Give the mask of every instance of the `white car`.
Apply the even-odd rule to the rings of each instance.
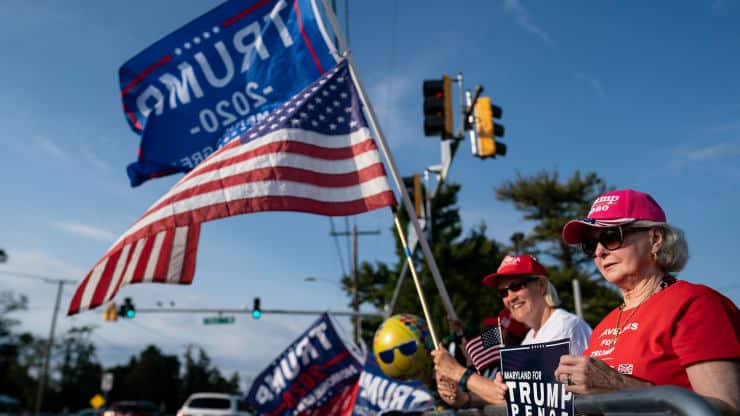
[[[253,416],[247,409],[246,401],[241,396],[221,393],[194,393],[186,400],[181,409],[177,412],[177,416]]]

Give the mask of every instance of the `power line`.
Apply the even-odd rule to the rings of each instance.
[[[335,235],[335,227],[333,217],[328,217],[330,221],[331,230],[331,234],[333,238],[337,252],[342,273],[343,276],[346,276],[347,274],[345,267],[343,255],[340,247],[338,235]]]

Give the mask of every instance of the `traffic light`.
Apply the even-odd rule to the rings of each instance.
[[[423,84],[424,104],[423,108],[424,112],[424,132],[425,136],[435,136],[439,135],[442,139],[453,138],[452,91],[452,84],[449,76],[445,75],[439,80],[425,80]]]
[[[103,314],[104,321],[116,321],[118,316],[115,302],[110,302],[106,308],[104,309]]]
[[[424,192],[421,183],[420,174],[415,174],[415,175],[403,178],[404,185],[406,189],[415,208],[417,218],[424,218]]]
[[[131,298],[128,297],[124,299],[124,303],[120,306],[118,310],[118,314],[121,318],[125,318],[130,319],[134,318],[136,314],[136,310],[134,305],[132,302]]]
[[[502,114],[502,108],[491,103],[490,97],[479,97],[475,104],[474,110],[475,120],[475,128],[477,136],[477,156],[481,158],[500,156],[506,156],[506,145],[500,142],[496,143],[496,137],[504,137],[504,126],[497,123],[495,119],[501,118]]]
[[[259,297],[255,297],[253,301],[252,315],[253,319],[258,319],[261,317],[262,313],[260,303],[261,303]]]

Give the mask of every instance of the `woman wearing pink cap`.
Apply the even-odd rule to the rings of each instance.
[[[632,190],[621,190],[607,193],[599,197],[593,204],[587,218],[570,221],[563,228],[563,240],[570,244],[580,244],[585,253],[592,257],[596,266],[607,281],[617,286],[623,295],[623,303],[607,315],[598,325],[583,356],[569,355],[562,357],[555,375],[567,385],[566,390],[579,394],[599,393],[661,385],[673,385],[690,389],[706,398],[725,414],[740,414],[740,314],[733,302],[711,288],[676,279],[672,274],[682,270],[688,258],[688,245],[681,231],[667,223],[664,211],[650,195]]]
[[[548,279],[546,269],[530,255],[505,256],[496,273],[485,276],[482,283],[487,286],[497,288],[512,317],[530,327],[522,343],[524,345],[545,342],[567,338],[571,340],[571,353],[580,355],[585,348],[591,335],[591,329],[584,320],[558,307],[560,302],[556,289]],[[434,359],[439,391],[442,398],[454,406],[460,407],[462,401],[467,405],[473,404],[490,403],[499,404],[504,403],[500,375],[498,384],[463,367],[442,347],[432,352]],[[457,394],[461,391],[466,394]]]

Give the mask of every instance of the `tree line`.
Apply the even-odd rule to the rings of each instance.
[[[100,389],[103,372],[111,372],[114,376],[114,388],[108,395],[108,404],[120,400],[147,400],[157,404],[164,413],[175,413],[191,393],[206,391],[211,392],[239,393],[240,378],[236,372],[226,377],[213,365],[207,353],[200,347],[188,346],[182,359],[176,355],[167,355],[154,345],[147,346],[139,353],[132,356],[126,364],[104,368],[97,357],[97,348],[92,340],[95,328],[91,326],[71,327],[53,346],[42,411],[55,413],[71,412],[90,407],[89,401],[95,394],[102,393]],[[27,309],[28,299],[26,295],[3,290],[0,294],[0,393],[18,399],[23,409],[30,410],[34,408],[39,376],[47,341],[28,332],[18,332],[17,314]]]

